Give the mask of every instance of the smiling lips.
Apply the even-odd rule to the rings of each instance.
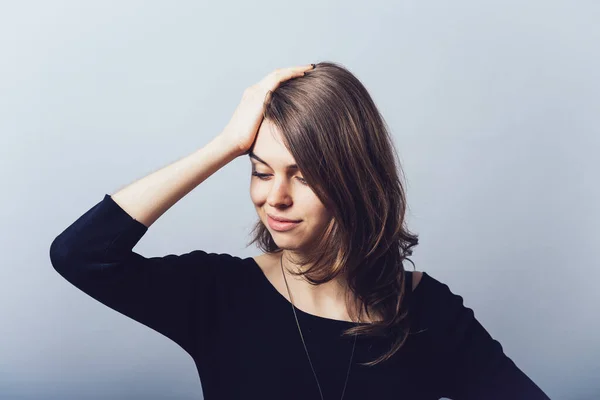
[[[285,222],[298,222],[301,220],[294,220],[281,217],[274,216],[269,214],[267,214],[268,216],[276,221]]]
[[[273,219],[269,214],[268,217],[268,223],[271,228],[277,231],[287,231],[294,228],[299,225],[300,221],[280,221]]]

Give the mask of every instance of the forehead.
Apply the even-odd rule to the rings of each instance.
[[[255,143],[249,155],[250,159],[257,163],[266,165],[273,168],[278,168],[297,169],[294,158],[288,150],[283,144],[283,139],[277,128],[268,120],[264,120],[258,131]]]

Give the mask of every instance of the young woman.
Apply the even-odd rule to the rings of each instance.
[[[404,264],[418,240],[405,226],[406,201],[397,157],[383,118],[363,85],[348,71],[336,63],[325,63],[279,69],[245,90],[241,102],[223,131],[206,146],[104,198],[74,222],[51,243],[51,263],[60,275],[96,300],[172,339],[191,355],[197,366],[205,399],[440,399],[549,399],[540,388],[519,369],[463,303],[462,297],[451,292],[448,286],[424,272],[405,271]],[[196,250],[183,254],[149,258],[132,251],[151,225],[173,205],[227,163],[241,155],[248,155],[252,166],[250,195],[259,218],[249,244],[256,243],[263,254],[247,258]]]

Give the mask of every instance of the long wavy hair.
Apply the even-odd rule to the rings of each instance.
[[[304,276],[307,281],[315,285],[327,282],[343,273],[355,299],[347,304],[359,304],[360,311],[349,307],[351,315],[366,313],[371,318],[371,309],[379,318],[372,323],[356,325],[344,331],[342,335],[354,335],[392,338],[392,344],[389,350],[376,359],[362,365],[373,366],[392,357],[404,344],[409,334],[408,309],[404,301],[407,290],[403,263],[405,259],[414,264],[408,257],[413,254],[411,248],[418,244],[418,236],[409,232],[405,225],[406,198],[402,180],[402,169],[386,123],[366,89],[354,75],[338,63],[321,62],[305,76],[284,81],[265,98],[264,119],[270,121],[280,131],[285,146],[291,153],[309,186],[333,216],[330,222],[317,236],[309,250],[303,253],[300,262],[311,266],[308,270],[291,273]],[[264,252],[273,254],[283,251],[275,243],[269,231],[259,219],[252,230],[249,245],[255,243]]]

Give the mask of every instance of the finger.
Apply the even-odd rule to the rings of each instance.
[[[286,76],[294,75],[298,73],[302,73],[308,70],[310,70],[314,68],[315,64],[307,64],[309,65],[304,65],[285,68],[279,68],[273,71],[272,71],[270,75],[281,76],[285,77]]]
[[[315,64],[309,64],[307,65],[277,69],[273,71],[264,78],[260,83],[265,89],[270,90],[275,90],[281,82],[290,79],[297,77],[303,76],[305,72],[313,69]]]

